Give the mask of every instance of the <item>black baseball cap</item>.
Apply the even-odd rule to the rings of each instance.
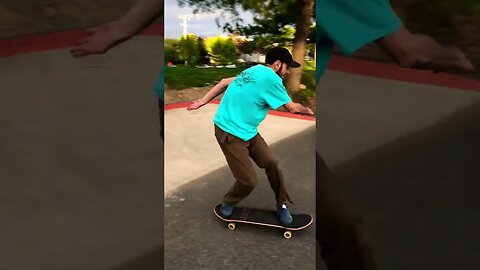
[[[267,52],[265,62],[268,64],[272,64],[276,61],[278,60],[283,63],[284,63],[289,67],[293,68],[297,68],[301,66],[298,62],[294,61],[294,60],[288,49],[281,47],[275,47],[273,48],[272,48]]]

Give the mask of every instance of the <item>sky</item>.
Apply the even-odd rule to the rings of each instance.
[[[178,6],[177,0],[165,0],[165,34],[166,38],[179,38],[183,33],[182,20],[178,16],[182,14],[193,14],[193,9],[187,6],[182,8]],[[223,32],[221,28],[216,25],[215,18],[220,17],[221,10],[214,14],[204,14],[202,18],[194,19],[190,19],[187,23],[187,33],[191,33],[201,37],[209,36],[213,36],[225,34],[229,34]],[[244,25],[253,22],[253,15],[249,12],[241,12],[240,15],[244,20]],[[221,23],[226,21],[221,19]]]

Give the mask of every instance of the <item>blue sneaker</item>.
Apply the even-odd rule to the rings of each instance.
[[[285,204],[282,204],[281,208],[279,210],[279,217],[280,223],[284,225],[288,225],[292,223],[293,222],[293,218],[290,213],[289,209],[287,208]]]
[[[230,205],[223,203],[220,208],[220,211],[224,217],[229,217],[232,213],[234,207]]]

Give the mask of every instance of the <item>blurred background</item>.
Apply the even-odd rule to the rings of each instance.
[[[103,0],[18,0],[14,1],[0,0],[0,39],[16,36],[92,26],[118,17],[128,10],[135,0],[119,0],[115,1]],[[480,63],[480,35],[480,1],[474,0],[458,0],[454,1],[444,0],[392,0],[391,2],[394,8],[402,18],[409,29],[430,34],[434,36],[445,43],[455,43],[473,59],[477,67]],[[355,56],[385,61],[388,57],[369,47],[362,50]],[[480,76],[477,71],[476,77]]]

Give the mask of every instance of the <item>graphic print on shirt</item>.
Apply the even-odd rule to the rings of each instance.
[[[243,87],[245,83],[246,84],[251,83],[256,81],[256,77],[254,76],[253,72],[246,70],[245,70],[238,75],[235,81],[238,87]]]

